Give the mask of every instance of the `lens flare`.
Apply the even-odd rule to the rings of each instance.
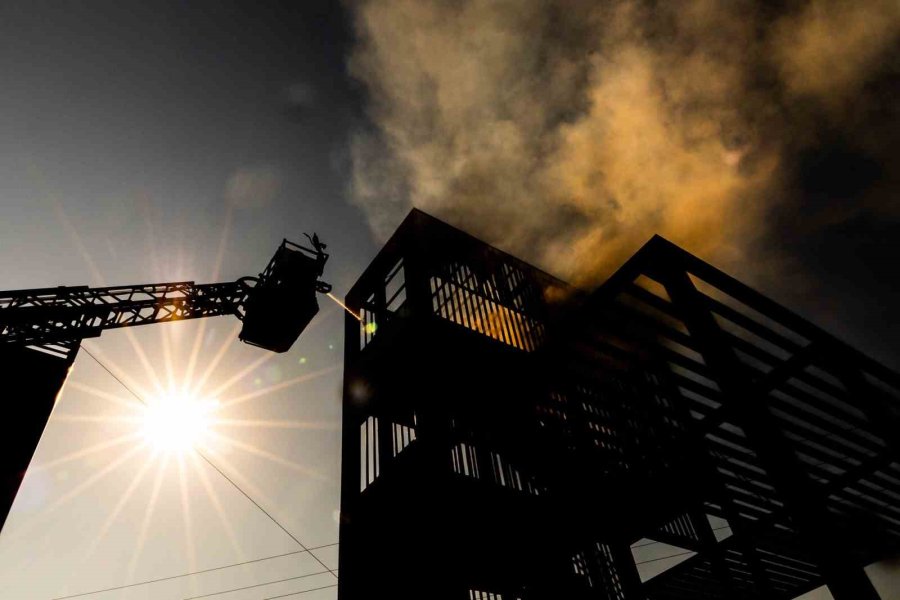
[[[181,453],[201,445],[209,432],[213,419],[213,414],[219,403],[214,400],[199,398],[182,391],[171,391],[154,399],[148,403],[144,414],[142,432],[146,440],[159,451]]]

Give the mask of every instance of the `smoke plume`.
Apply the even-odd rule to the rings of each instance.
[[[884,202],[885,179],[897,157],[896,91],[900,29],[900,4],[893,0],[819,0],[779,3],[746,0],[661,2],[630,0],[363,0],[349,3],[357,39],[349,60],[351,74],[364,85],[370,126],[352,138],[353,199],[364,208],[378,237],[386,237],[414,205],[574,282],[588,286],[599,281],[656,232],[728,269],[754,254],[754,263],[787,270],[796,258],[784,249],[783,234],[810,235],[863,214],[897,220],[895,204]],[[817,190],[809,181],[834,152],[875,167],[869,179],[841,171],[832,175],[843,192]],[[803,219],[805,229],[789,229],[796,218]]]

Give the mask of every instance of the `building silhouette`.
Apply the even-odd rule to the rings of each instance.
[[[793,598],[827,583],[836,600],[879,598],[862,567],[895,554],[900,543],[900,468],[897,450],[900,377],[758,293],[661,238],[653,238],[597,290],[587,294],[420,211],[414,209],[349,292],[345,303],[362,318],[346,317],[339,599],[416,598],[487,600],[579,598],[671,600]],[[656,540],[692,552],[685,561],[642,583],[630,546],[643,539]],[[709,517],[728,523],[729,537],[716,536]]]

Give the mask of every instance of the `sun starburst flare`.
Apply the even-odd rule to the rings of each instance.
[[[299,388],[340,370],[340,363],[310,368],[305,357],[288,365],[271,365],[277,354],[248,352],[237,360],[230,353],[241,347],[235,339],[241,323],[217,332],[203,319],[190,340],[173,324],[160,324],[154,340],[126,328],[119,352],[105,351],[94,343],[84,344],[78,361],[95,361],[92,378],[68,380],[61,410],[55,410],[50,420],[67,435],[76,436],[76,445],[31,467],[31,475],[58,486],[58,495],[4,534],[9,539],[25,539],[41,526],[49,526],[59,509],[86,494],[103,494],[109,498],[108,513],[85,544],[82,560],[86,563],[97,556],[103,543],[115,543],[117,528],[138,524],[134,547],[121,549],[127,560],[128,579],[138,571],[161,525],[179,533],[192,569],[198,556],[197,529],[217,520],[237,559],[245,559],[240,537],[234,527],[225,501],[245,502],[225,484],[266,507],[276,507],[276,498],[266,494],[247,471],[246,459],[319,483],[330,479],[313,467],[297,462],[269,443],[282,430],[337,431],[340,421],[271,418],[261,407],[250,407],[249,403],[278,398],[286,389]],[[217,281],[231,220],[227,221],[223,232],[213,279]],[[70,478],[69,471],[78,472],[80,460],[92,467],[86,477]],[[317,326],[341,312],[334,306],[313,322]],[[181,513],[178,527],[169,526],[173,508]],[[106,282],[97,268],[91,269],[97,281]],[[82,248],[80,236],[71,230],[76,245]],[[83,250],[84,260],[93,266],[92,258]],[[151,226],[149,222],[151,246],[156,246]],[[227,329],[223,339],[214,342]],[[227,481],[224,485],[216,471]]]
[[[219,405],[218,400],[203,398],[181,390],[171,390],[148,401],[143,416],[141,430],[146,441],[158,451],[170,453],[182,453],[204,444],[215,418],[214,414]]]

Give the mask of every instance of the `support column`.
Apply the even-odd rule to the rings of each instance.
[[[704,554],[709,557],[713,571],[720,581],[724,592],[730,596],[734,594],[732,587],[732,579],[726,563],[718,547],[718,541],[706,515],[702,510],[692,510],[688,514],[691,523],[698,536]],[[733,527],[732,521],[728,524]]]
[[[23,347],[11,347],[0,349],[0,376],[4,382],[0,397],[8,412],[0,422],[0,438],[3,444],[0,457],[0,530],[4,524],[21,484],[78,349],[77,344],[66,359]]]
[[[608,544],[615,570],[624,593],[625,600],[645,600],[646,596],[634,559],[630,546],[627,542],[614,541]]]

